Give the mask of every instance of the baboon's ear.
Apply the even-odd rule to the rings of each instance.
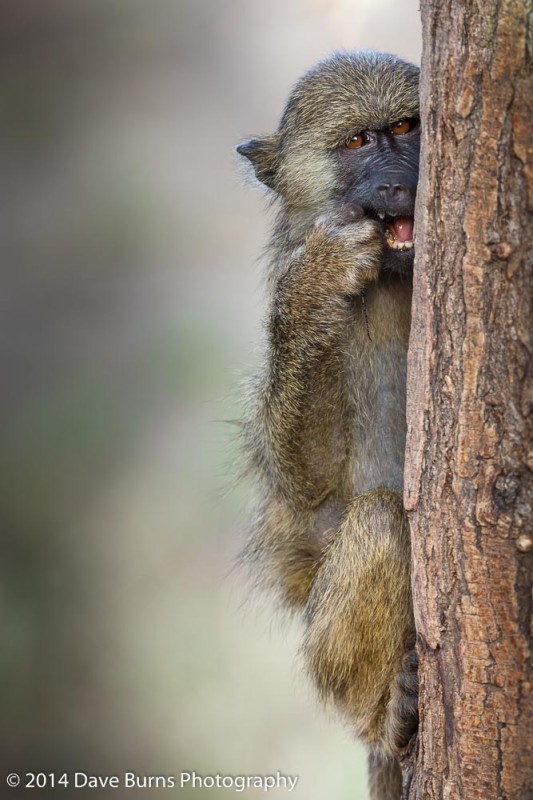
[[[270,188],[276,190],[276,176],[279,164],[279,137],[275,135],[247,140],[236,147],[237,152],[248,159],[252,163],[257,179]]]

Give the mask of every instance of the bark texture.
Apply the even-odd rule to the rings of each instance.
[[[531,600],[533,552],[533,241],[533,106],[531,7],[525,0],[450,1],[422,0],[424,46],[422,65],[422,171],[417,214],[417,254],[408,377],[408,434],[404,496],[413,534],[415,615],[420,636],[421,722],[409,800],[531,800],[533,796],[533,722]]]

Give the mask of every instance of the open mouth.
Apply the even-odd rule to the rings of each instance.
[[[415,238],[414,221],[414,216],[397,216],[389,214],[384,211],[376,211],[377,218],[385,223],[385,242],[391,249],[402,252],[414,249]]]

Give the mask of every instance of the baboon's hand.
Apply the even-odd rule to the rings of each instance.
[[[412,737],[416,733],[418,726],[418,657],[413,639],[408,644],[402,659],[400,669],[395,678],[391,693],[391,700],[389,704],[387,725],[389,742],[392,750],[400,755],[408,745]]]
[[[303,244],[293,251],[284,271],[278,279],[274,299],[272,325],[278,331],[288,324],[293,333],[298,329],[310,341],[336,335],[339,325],[345,325],[353,316],[352,298],[360,294],[367,286],[378,278],[384,241],[380,224],[363,216],[362,208],[352,205],[346,205],[335,211],[319,218]]]
[[[313,232],[309,236],[305,244],[303,258],[319,288],[345,295],[359,294],[367,285],[377,279],[384,245],[382,226],[376,221],[365,216],[362,208],[352,204],[345,204],[335,211],[321,216],[316,220]]]

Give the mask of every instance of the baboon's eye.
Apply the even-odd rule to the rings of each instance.
[[[368,137],[364,131],[360,133],[354,134],[346,139],[345,146],[349,148],[355,149],[360,147],[368,142]]]
[[[393,134],[404,134],[410,131],[414,126],[414,120],[410,119],[402,119],[392,124],[390,129]]]

